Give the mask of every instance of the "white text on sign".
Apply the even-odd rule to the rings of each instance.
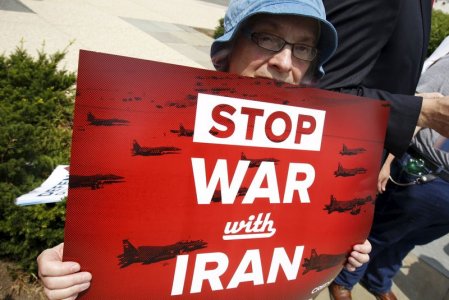
[[[316,151],[320,150],[325,118],[325,111],[313,109],[277,104],[205,94],[198,94],[197,107],[193,142],[234,145]]]

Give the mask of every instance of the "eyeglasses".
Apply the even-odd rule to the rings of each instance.
[[[292,52],[293,56],[299,59],[307,61],[312,61],[316,56],[318,52],[316,48],[306,45],[299,43],[289,43],[282,38],[275,35],[261,32],[254,32],[249,34],[251,40],[261,48],[275,52],[279,52],[287,45],[292,45]]]

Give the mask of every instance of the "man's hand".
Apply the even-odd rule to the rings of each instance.
[[[433,129],[445,137],[449,137],[449,96],[443,96],[438,93],[431,93],[429,94],[418,94],[417,96],[423,97],[422,108],[418,120],[418,126],[425,128],[431,128]]]
[[[52,300],[57,299],[75,299],[79,293],[89,288],[92,275],[87,272],[80,272],[80,265],[75,262],[62,262],[64,244],[62,243],[53,248],[47,249],[42,252],[37,259],[38,267],[38,274],[44,286],[44,291],[48,298]]]
[[[370,243],[368,240],[364,240],[366,241],[362,244],[355,245],[352,252],[351,252],[346,264],[345,267],[347,270],[352,272],[356,270],[356,269],[364,264],[369,262],[369,252],[370,254],[372,248]]]
[[[439,98],[444,97],[444,95],[438,92],[432,92],[430,93],[417,93],[414,95],[420,97],[425,98]]]
[[[378,191],[381,195],[386,189],[386,185],[389,179],[391,171],[391,164],[394,159],[394,156],[390,153],[389,153],[380,171],[378,178],[378,183],[377,188],[378,186]]]
[[[378,178],[378,183],[377,185],[378,191],[381,195],[386,189],[386,186],[389,179],[390,173],[391,173],[390,168],[390,164],[384,164],[380,171]]]

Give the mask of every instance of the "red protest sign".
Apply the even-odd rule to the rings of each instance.
[[[85,51],[81,51],[76,96],[65,242],[64,259],[77,261],[94,275],[91,286],[84,295],[88,298],[200,298],[308,299],[324,288],[341,269],[352,246],[366,238],[371,223],[388,109],[383,102],[260,79]]]

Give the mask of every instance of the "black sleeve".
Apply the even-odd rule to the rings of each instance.
[[[412,137],[421,108],[422,99],[409,94],[414,92],[415,79],[401,78],[392,67],[395,63],[395,56],[400,55],[390,41],[397,38],[395,30],[398,20],[403,14],[401,5],[403,0],[324,0],[328,20],[337,28],[339,43],[338,49],[334,56],[324,67],[326,74],[319,84],[321,88],[377,99],[388,100],[391,106],[391,110],[385,144],[387,150],[397,156],[401,156],[407,148]],[[394,88],[406,85],[409,95],[397,93]]]
[[[371,98],[384,100],[388,98],[390,106],[390,113],[384,146],[388,151],[397,157],[401,157],[407,149],[413,136],[421,108],[422,98],[414,96],[408,95],[392,94],[383,90],[364,88],[366,87],[359,87],[354,89],[346,88],[337,89],[340,92]]]

